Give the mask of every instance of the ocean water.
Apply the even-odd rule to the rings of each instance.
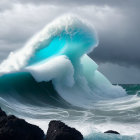
[[[99,40],[96,32],[92,25],[77,17],[73,16],[65,16],[57,19],[52,22],[34,36],[19,50],[10,53],[7,59],[0,64],[0,107],[9,114],[13,114],[24,119],[29,122],[37,125],[46,132],[48,127],[49,120],[60,120],[72,127],[74,127],[84,135],[84,140],[140,140],[140,99],[139,95],[140,91],[140,85],[114,85],[102,74],[98,70],[98,66],[88,55],[94,48],[98,46]],[[121,135],[104,134],[103,131],[112,130],[118,131]]]

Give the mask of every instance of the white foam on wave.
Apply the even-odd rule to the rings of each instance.
[[[62,55],[63,56],[58,56],[51,59],[40,64],[40,63],[36,65],[26,67],[25,70],[25,71],[29,71],[38,82],[46,81],[47,82],[51,80],[54,80],[55,82],[59,82],[63,85],[68,85],[66,86],[72,87],[73,84],[74,86],[74,79],[73,77],[74,73],[74,69],[70,61],[66,56]]]

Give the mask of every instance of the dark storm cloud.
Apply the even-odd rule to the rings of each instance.
[[[23,0],[25,1],[21,0],[15,0],[15,2],[25,3],[40,4],[50,4],[65,5],[69,5],[67,4],[76,5],[92,5],[90,4],[97,5],[102,5],[117,6],[134,6],[132,5],[139,6],[136,4],[139,4],[139,0],[134,0],[136,1],[130,0]]]
[[[129,83],[133,84],[137,84],[140,83],[140,69],[136,68],[132,66],[126,67],[120,66],[116,64],[108,63],[104,63],[99,66],[99,71],[103,73],[108,79],[110,79],[111,82],[115,84],[131,84]]]
[[[63,5],[67,6],[72,5],[78,6],[91,5],[97,5],[102,6],[106,5],[111,6],[125,7],[129,7],[133,8],[132,7],[136,8],[137,6],[139,9],[139,4],[140,4],[139,0],[11,0],[13,1],[9,0],[1,0],[0,3],[0,10],[4,10],[12,7],[12,5],[16,3],[27,4],[36,4],[34,5],[42,4],[46,4],[59,5]]]
[[[125,17],[125,24],[121,23],[112,28],[112,27],[104,32],[100,31],[99,32],[100,43],[98,48],[96,48],[92,54],[90,54],[92,58],[94,58],[99,62],[103,63],[106,62],[117,63],[121,65],[133,65],[139,67],[140,67],[140,29],[139,27],[140,23],[140,19],[139,15],[140,11],[139,9],[135,9],[134,11],[134,7],[131,9],[127,9],[123,10],[123,13]]]

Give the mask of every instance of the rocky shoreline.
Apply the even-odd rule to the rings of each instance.
[[[0,140],[83,140],[83,136],[79,131],[74,128],[72,128],[63,123],[64,122],[53,120],[54,121],[50,121],[47,133],[45,135],[42,129],[35,125],[31,124],[27,122],[23,119],[21,119],[13,115],[7,115],[0,107]],[[119,134],[119,133],[115,131],[110,130],[105,132],[106,133],[108,133]]]

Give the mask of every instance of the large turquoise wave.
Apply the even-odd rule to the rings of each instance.
[[[38,33],[21,49],[15,52],[11,53],[7,59],[0,65],[0,74],[2,75],[21,72],[27,72],[31,74],[37,82],[43,82],[43,81],[47,82],[52,81],[54,87],[61,97],[68,102],[73,105],[84,107],[91,107],[92,102],[95,102],[101,99],[105,99],[123,96],[125,96],[125,90],[119,86],[115,86],[110,83],[108,79],[104,76],[97,70],[98,66],[87,54],[93,50],[98,44],[98,41],[96,33],[91,25],[80,19],[72,16],[62,17],[54,21]],[[80,98],[79,102],[76,101]]]
[[[83,132],[84,135],[88,135],[86,139],[91,139],[89,133],[92,138],[92,132],[96,128],[103,132],[107,129],[117,126],[116,129],[120,128],[125,133],[122,129],[123,122],[126,129],[129,122],[134,131],[133,125],[138,121],[137,116],[132,114],[139,111],[139,100],[138,96],[127,96],[126,92],[120,85],[112,85],[110,81],[101,73],[98,70],[98,65],[87,55],[98,46],[99,40],[95,31],[92,25],[75,16],[65,16],[57,19],[49,24],[26,43],[25,46],[16,51],[10,53],[7,59],[0,64],[0,106],[8,113],[16,114],[18,116],[26,119],[27,121],[35,123],[44,129],[49,121],[52,119],[58,119],[63,120],[73,127],[74,126],[78,129]],[[112,138],[101,134],[95,133],[94,138],[106,140]],[[121,137],[124,139],[132,139],[132,137]],[[79,127],[82,122],[85,126],[83,128]],[[122,139],[118,136],[114,136],[118,140]],[[127,117],[129,113],[131,117]],[[87,132],[87,128],[91,130]],[[134,134],[138,132],[138,128],[137,130]],[[91,125],[95,126],[94,129]]]

